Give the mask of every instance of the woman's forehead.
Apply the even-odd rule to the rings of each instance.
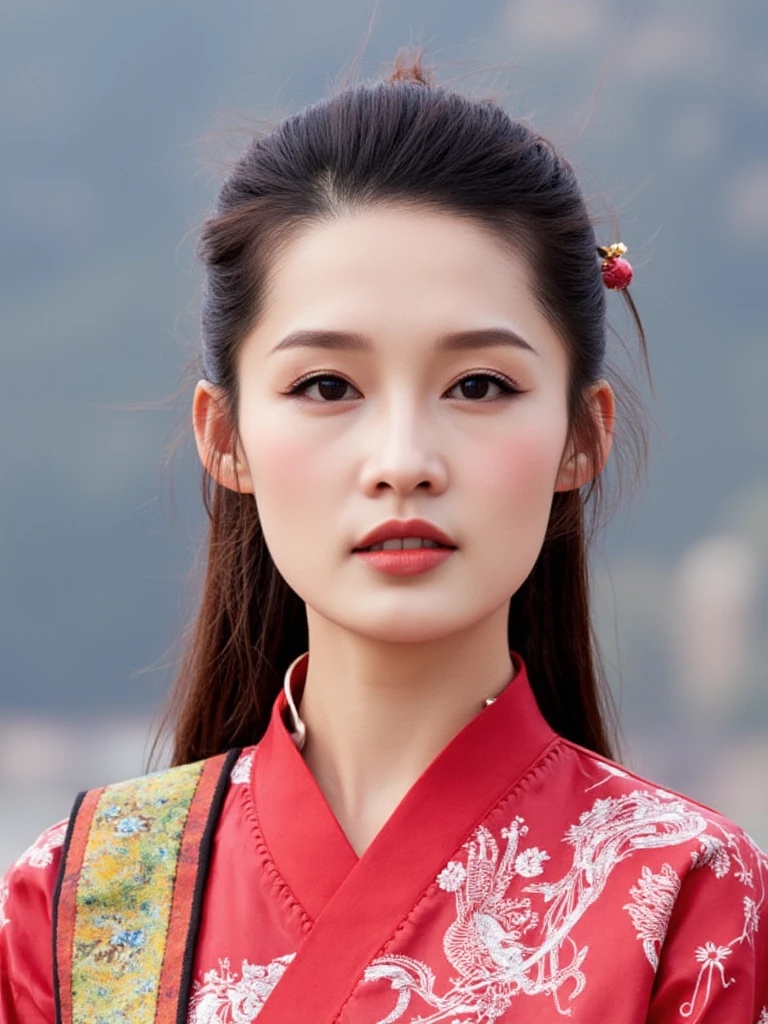
[[[460,330],[468,331],[497,326],[513,331],[536,347],[534,338],[544,335],[551,341],[555,332],[542,313],[531,286],[530,270],[525,257],[493,235],[484,225],[450,212],[408,207],[379,207],[312,224],[300,229],[282,248],[271,270],[268,291],[256,333],[270,351],[281,337],[299,330],[338,330],[382,337],[390,332],[431,339]]]
[[[489,269],[501,280],[508,280],[510,275],[527,281],[529,270],[525,259],[478,221],[447,211],[411,206],[377,206],[302,226],[282,248],[273,268],[273,276],[277,286],[300,282],[301,286],[340,277],[361,283],[370,278],[383,287],[392,284],[402,287],[427,284],[437,276],[456,276],[458,282],[476,287],[488,281]]]

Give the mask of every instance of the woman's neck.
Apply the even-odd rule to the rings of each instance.
[[[312,634],[307,676],[299,712],[308,732],[303,757],[355,852],[360,855],[428,765],[467,723],[481,711],[487,698],[495,697],[512,678],[514,670],[506,644],[506,607],[501,632],[496,621],[468,636],[426,644],[361,644],[357,638],[326,643]]]

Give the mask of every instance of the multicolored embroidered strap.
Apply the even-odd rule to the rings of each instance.
[[[194,952],[213,835],[238,749],[227,754],[80,794],[72,812],[55,899],[53,936],[57,1024],[184,1024]]]

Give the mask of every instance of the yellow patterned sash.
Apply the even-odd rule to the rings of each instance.
[[[185,1019],[193,956],[211,841],[233,764],[239,752],[231,753],[80,794],[72,812],[56,894],[54,933],[57,1024],[174,1024]]]

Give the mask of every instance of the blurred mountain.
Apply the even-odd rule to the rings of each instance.
[[[203,527],[192,446],[177,460],[175,505],[168,499],[164,448],[188,416],[188,399],[156,409],[129,408],[173,394],[195,343],[199,277],[194,262],[194,231],[214,199],[220,154],[245,144],[245,133],[227,134],[227,126],[276,119],[326,94],[360,48],[373,7],[348,0],[205,3],[137,0],[130,6],[83,1],[7,0],[0,15],[0,135],[4,145],[0,171],[0,291],[4,377],[0,578],[0,713],[150,712],[161,703],[172,674],[166,657],[193,594],[184,581]],[[675,575],[689,548],[712,535],[735,534],[759,566],[751,614],[765,625],[768,350],[764,277],[768,245],[768,6],[760,0],[650,2],[640,5],[614,0],[497,0],[471,5],[454,0],[392,0],[381,6],[363,64],[364,77],[376,77],[403,43],[422,42],[445,82],[480,95],[492,94],[564,145],[600,218],[618,208],[620,228],[601,226],[605,242],[623,238],[637,271],[633,294],[645,322],[657,390],[650,476],[627,516],[619,515],[608,532],[600,565],[604,605],[599,619],[633,736],[651,735],[677,707],[670,621]],[[768,728],[765,664],[754,651],[725,730]],[[632,339],[621,302],[611,296],[611,317],[622,336]]]

